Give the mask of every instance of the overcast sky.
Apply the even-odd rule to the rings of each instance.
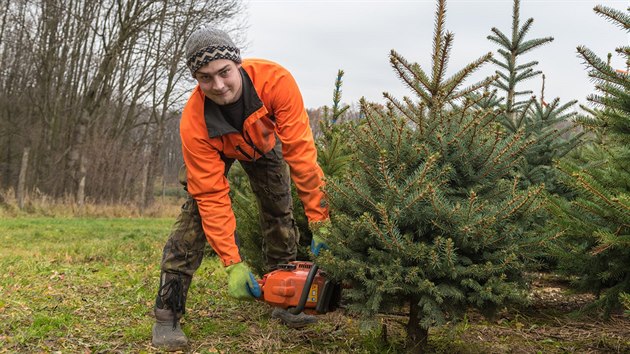
[[[307,109],[331,104],[334,80],[338,69],[344,69],[343,101],[347,103],[357,102],[362,95],[373,102],[383,102],[382,92],[387,91],[400,98],[412,92],[402,84],[389,65],[388,57],[390,50],[394,49],[409,61],[419,63],[423,69],[429,70],[436,0],[243,0],[247,6],[248,29],[246,34],[247,44],[242,57],[257,57],[276,61],[290,70],[299,84]],[[546,74],[545,97],[548,101],[558,96],[564,102],[574,99],[584,102],[592,87],[582,62],[576,55],[576,46],[585,45],[603,58],[617,47],[628,43],[629,35],[592,11],[595,5],[600,4],[625,11],[629,4],[628,0],[521,0],[521,23],[533,16],[534,21],[527,38],[555,37],[554,41],[523,56],[520,64],[534,60],[540,61],[537,68]],[[513,2],[509,0],[448,0],[445,28],[455,34],[448,70],[451,74],[489,51],[496,53],[497,46],[486,39],[492,27],[496,27],[507,35],[511,35],[512,11]],[[528,85],[538,96],[540,92],[541,78],[534,78]],[[489,63],[483,71],[472,78],[478,80],[496,69]],[[613,67],[625,70],[624,62],[614,54]]]

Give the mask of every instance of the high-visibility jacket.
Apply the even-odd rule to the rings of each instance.
[[[227,123],[218,106],[206,97],[198,85],[194,90],[183,110],[180,126],[183,155],[187,170],[187,190],[197,202],[207,240],[219,256],[225,266],[240,262],[241,258],[235,240],[236,221],[231,206],[228,181],[225,176],[225,164],[222,157],[253,161],[273,149],[277,137],[281,140],[283,157],[290,167],[291,178],[296,186],[309,222],[321,221],[328,218],[328,209],[323,198],[323,173],[317,162],[317,152],[300,91],[294,79],[286,69],[273,62],[259,59],[244,59],[240,70],[243,80],[244,120],[242,133]]]

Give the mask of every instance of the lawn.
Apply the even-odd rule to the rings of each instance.
[[[152,308],[158,281],[161,251],[174,218],[64,218],[20,216],[0,219],[0,352],[123,353],[157,353],[151,345]],[[270,317],[270,308],[261,302],[239,302],[228,298],[225,289],[226,275],[217,259],[209,254],[193,280],[183,327],[191,342],[190,353],[397,353],[404,341],[404,308],[397,314],[385,314],[369,320],[362,320],[342,310],[320,316],[319,323],[306,329],[296,330],[286,328]],[[548,274],[532,274],[532,305],[522,309],[507,309],[491,320],[472,312],[461,322],[432,329],[430,343],[435,352],[464,353],[506,353],[630,352],[630,320],[620,315],[606,322],[594,317],[577,317],[570,313],[589,301],[589,295],[570,294],[563,280]]]

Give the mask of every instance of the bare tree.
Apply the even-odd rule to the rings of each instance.
[[[157,22],[154,32],[156,36],[154,47],[157,69],[153,71],[151,123],[147,149],[149,150],[147,165],[147,171],[145,185],[153,186],[162,166],[160,162],[163,143],[165,139],[167,121],[174,118],[172,111],[175,103],[180,103],[186,91],[177,90],[184,76],[189,76],[188,72],[184,67],[182,57],[184,49],[185,40],[194,27],[203,24],[207,25],[211,24],[218,25],[221,20],[233,18],[242,12],[242,7],[238,1],[218,1],[214,0],[203,4],[219,10],[219,3],[223,6],[221,11],[217,11],[209,14],[204,10],[206,6],[200,6],[184,2],[172,7],[170,15],[164,11],[161,21]],[[141,210],[153,201],[153,193],[146,193],[140,196],[140,206]]]
[[[152,201],[152,187],[166,167],[165,158],[173,160],[173,123],[191,86],[183,84],[187,78],[182,57],[185,40],[194,27],[208,24],[228,26],[228,30],[239,30],[238,20],[243,6],[239,0],[218,1],[114,0],[0,0],[0,91],[0,188],[15,187],[20,168],[21,154],[25,147],[31,147],[26,190],[36,187],[44,193],[54,196],[72,195],[79,204],[86,199],[116,202],[137,200],[142,208]]]

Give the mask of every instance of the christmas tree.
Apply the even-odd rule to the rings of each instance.
[[[493,100],[494,106],[503,110],[500,116],[502,122],[508,132],[515,134],[519,131],[524,131],[526,137],[532,139],[533,143],[517,167],[521,177],[521,182],[524,187],[544,183],[547,191],[557,194],[566,193],[557,182],[556,172],[553,168],[553,162],[569,153],[580,143],[581,133],[575,132],[572,120],[578,114],[573,109],[577,101],[573,100],[561,105],[559,97],[547,103],[544,96],[544,77],[539,99],[533,96],[533,91],[519,89],[521,83],[539,76],[543,73],[535,69],[538,61],[520,62],[523,56],[540,47],[553,41],[553,37],[547,37],[530,39],[526,37],[535,21],[531,17],[521,25],[519,0],[514,0],[513,6],[511,36],[506,35],[494,26],[491,30],[492,34],[486,38],[498,45],[499,59],[490,59],[499,68],[496,72],[499,77],[492,85],[497,88],[502,95],[501,99]]]
[[[488,315],[509,304],[523,302],[525,295],[522,274],[524,263],[521,257],[521,246],[526,240],[523,232],[530,226],[529,210],[538,204],[541,187],[522,189],[512,173],[532,141],[525,138],[522,129],[513,134],[506,132],[500,121],[501,110],[481,108],[480,103],[488,96],[474,94],[494,81],[495,77],[464,87],[465,80],[493,56],[489,52],[450,76],[446,72],[454,36],[445,30],[445,0],[440,0],[437,4],[431,69],[428,73],[416,63],[409,62],[393,50],[390,55],[391,64],[400,78],[417,97],[399,100],[386,93],[386,106],[361,101],[363,119],[360,125],[350,127],[350,145],[355,147],[351,169],[342,177],[328,179],[326,188],[331,206],[333,229],[326,242],[331,247],[317,258],[317,262],[333,276],[346,282],[352,287],[344,293],[349,308],[365,315],[404,309],[408,311],[406,350],[421,351],[427,349],[429,328],[461,317],[471,306]]]
[[[341,87],[342,87],[344,71],[339,69],[336,78],[333,93],[333,104],[330,109],[327,105],[323,109],[324,113],[323,118],[319,121],[319,125],[321,134],[317,138],[316,144],[318,152],[318,163],[323,171],[325,176],[329,178],[342,175],[349,165],[351,158],[352,150],[347,142],[348,126],[354,122],[344,121],[343,119],[350,106],[346,104],[341,104],[342,92]]]
[[[230,193],[234,211],[237,221],[237,231],[240,242],[240,252],[250,265],[254,273],[261,276],[267,272],[265,261],[262,252],[262,235],[258,205],[246,174],[240,164],[234,163],[231,168],[229,178],[231,188]],[[318,152],[318,162],[327,178],[342,175],[346,170],[350,162],[351,149],[346,138],[348,132],[346,127],[354,123],[345,119],[345,114],[350,107],[341,103],[342,93],[343,70],[339,70],[334,85],[332,107],[325,106],[323,118],[319,122],[319,133],[316,137],[316,145]],[[292,183],[293,214],[300,233],[300,245],[297,258],[301,260],[308,259],[308,250],[312,238],[302,203],[299,198],[295,187]]]
[[[582,45],[576,49],[590,71],[589,75],[595,82],[596,93],[587,98],[595,105],[590,118],[584,118],[579,121],[585,128],[593,132],[594,141],[582,149],[580,160],[564,159],[558,168],[564,173],[564,181],[578,195],[570,201],[561,198],[552,198],[550,207],[556,216],[554,222],[557,231],[567,242],[567,249],[556,249],[560,257],[560,270],[574,276],[577,290],[595,292],[598,296],[593,305],[604,310],[604,315],[621,308],[621,294],[630,292],[630,79],[627,72],[630,61],[630,47],[626,45],[615,50],[626,61],[626,68],[616,70],[607,62]],[[627,32],[630,27],[629,13],[598,5],[594,11]]]
[[[497,71],[499,78],[492,85],[505,92],[504,107],[504,124],[513,132],[517,130],[522,126],[523,120],[522,114],[526,112],[531,101],[530,97],[534,93],[530,90],[518,91],[517,85],[522,82],[528,80],[543,73],[533,68],[539,63],[534,61],[519,65],[518,61],[522,55],[553,41],[553,37],[548,37],[533,39],[525,39],[533,23],[533,18],[527,19],[524,24],[520,27],[520,0],[514,0],[511,33],[509,37],[494,26],[491,30],[492,34],[486,38],[500,46],[497,51],[502,59],[490,59],[493,63],[499,67]],[[527,96],[523,101],[518,99],[522,96]]]

